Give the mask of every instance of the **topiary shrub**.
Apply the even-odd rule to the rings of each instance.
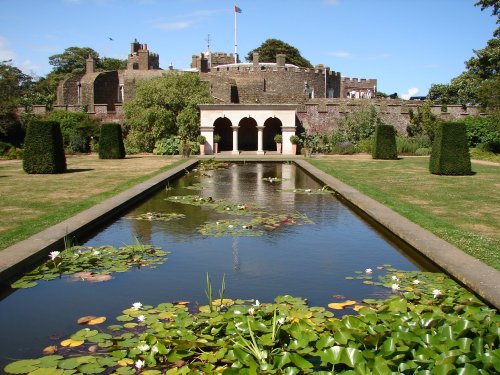
[[[468,148],[468,141],[466,131],[466,125],[463,123],[446,122],[448,123],[442,123],[437,126],[430,159],[429,167],[431,174],[446,175],[472,175],[470,156]]]
[[[125,150],[123,140],[121,125],[116,123],[102,123],[101,128],[99,142],[99,159],[121,159],[125,158]]]
[[[54,121],[45,121],[37,120],[30,123],[27,129],[24,146],[23,163],[23,167],[24,171],[30,174],[49,174],[62,173],[66,171],[66,160],[64,152],[63,141],[59,123]]]
[[[393,160],[397,158],[396,134],[395,129],[392,125],[380,124],[375,127],[375,133],[373,142],[372,155],[372,159],[378,159]]]

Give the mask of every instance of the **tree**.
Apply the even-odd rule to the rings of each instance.
[[[0,134],[7,134],[10,127],[19,123],[18,122],[16,112],[16,108],[21,102],[22,97],[28,92],[32,84],[32,77],[23,73],[21,70],[16,67],[11,65],[10,62],[2,61],[4,62],[0,62]]]
[[[265,62],[276,62],[276,54],[286,54],[286,63],[292,64],[296,65],[300,67],[312,67],[311,63],[306,59],[302,57],[298,49],[280,40],[276,39],[268,39],[259,47],[249,52],[246,57],[246,61],[252,61],[254,52],[259,53],[259,60]]]
[[[135,98],[124,105],[125,117],[125,122],[129,130],[126,140],[126,144],[129,149],[140,152],[152,152],[156,141],[171,136],[179,135],[186,140],[193,140],[198,132],[199,118],[198,103],[212,103],[213,99],[206,83],[201,81],[199,75],[192,73],[177,74],[168,72],[161,77],[141,82],[137,89]]]
[[[425,101],[417,110],[416,115],[411,108],[409,111],[410,121],[407,127],[407,132],[410,137],[414,137],[424,135],[428,136],[431,141],[434,139],[435,129],[440,121],[437,116],[432,113],[430,101]]]
[[[103,57],[98,60],[97,67],[96,69],[100,71],[100,70],[107,71],[118,70],[122,70],[127,68],[127,60],[123,60],[114,58]]]
[[[86,59],[90,56],[97,60],[99,58],[99,54],[91,48],[87,47],[67,47],[63,53],[53,55],[49,57],[49,64],[54,66],[54,72],[59,73],[69,73],[74,74],[81,73],[85,72],[86,62],[85,64]]]
[[[492,14],[493,16],[497,16],[497,20],[496,23],[500,25],[500,1],[496,0],[481,0],[477,2],[476,1],[475,6],[480,6],[482,11],[486,9],[491,7],[492,9]],[[500,37],[500,27],[495,30],[494,35],[496,37]]]

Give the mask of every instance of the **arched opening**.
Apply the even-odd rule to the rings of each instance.
[[[282,122],[277,118],[269,118],[264,122],[263,139],[263,151],[276,151],[276,144],[274,138],[276,134],[282,134]]]
[[[244,151],[257,151],[257,143],[258,139],[257,130],[257,125],[256,121],[252,118],[244,118],[239,122],[238,139],[238,146],[239,150]]]
[[[232,131],[231,127],[232,125],[231,121],[227,118],[223,118],[219,117],[214,123],[214,134],[218,134],[221,138],[221,139],[218,145],[218,151],[231,151],[233,148],[233,144]]]

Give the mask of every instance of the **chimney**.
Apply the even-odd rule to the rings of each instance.
[[[253,67],[254,69],[258,69],[259,65],[259,53],[255,52],[253,54]]]
[[[89,55],[89,56],[86,60],[86,74],[93,73],[95,72],[94,62],[94,58]]]
[[[276,59],[277,67],[280,68],[284,68],[285,66],[286,59],[286,55],[284,54],[278,54],[276,55]]]

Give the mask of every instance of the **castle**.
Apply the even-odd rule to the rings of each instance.
[[[209,153],[212,148],[214,131],[223,137],[221,145],[226,151],[254,150],[261,154],[274,148],[273,136],[278,133],[283,134],[283,152],[292,152],[288,135],[296,132],[298,126],[310,132],[332,132],[339,119],[368,105],[373,105],[384,122],[394,125],[399,133],[405,134],[411,109],[416,110],[423,102],[408,100],[376,99],[377,80],[342,77],[340,73],[320,64],[310,69],[286,63],[286,55],[278,54],[275,62],[260,61],[259,54],[254,52],[252,62],[242,63],[232,54],[208,51],[197,55],[193,55],[190,72],[197,74],[208,83],[212,95],[217,103],[213,107],[200,105],[201,117],[200,132],[207,137]],[[87,59],[85,73],[74,75],[60,83],[57,92],[57,103],[53,108],[78,112],[84,110],[103,121],[123,122],[123,104],[134,98],[137,86],[141,81],[161,76],[169,71],[180,72],[171,66],[166,70],[161,70],[158,55],[149,51],[147,45],[134,40],[131,44],[126,70],[96,72],[93,58]],[[457,119],[464,116],[480,114],[478,109],[473,107],[450,106],[446,107],[433,106],[431,111],[442,118]],[[42,106],[34,106],[35,113],[44,113],[47,109]]]
[[[305,68],[285,63],[286,56],[282,54],[276,55],[276,63],[264,62],[259,61],[259,56],[256,52],[251,63],[234,63],[235,59],[233,54],[220,53],[209,51],[192,57],[191,71],[198,72],[203,80],[208,82],[213,96],[218,103],[251,104],[259,103],[266,104],[291,104],[305,104],[308,100],[316,98],[375,98],[377,86],[377,79],[352,79],[344,77],[322,65],[318,65],[314,68]],[[149,51],[147,45],[134,40],[131,44],[126,70],[96,72],[93,59],[87,59],[85,73],[75,75],[61,82],[58,88],[56,107],[75,107],[79,109],[84,108],[90,113],[96,113],[120,111],[121,104],[133,98],[138,83],[143,80],[161,76],[165,71],[160,68],[159,55]]]

